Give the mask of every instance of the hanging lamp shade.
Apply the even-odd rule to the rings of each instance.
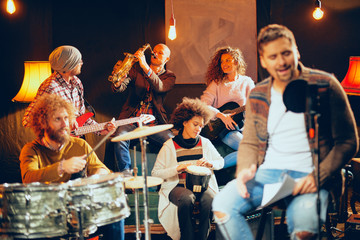
[[[51,67],[49,62],[47,61],[25,61],[24,64],[25,69],[24,73],[24,77],[22,85],[19,91],[16,96],[11,100],[14,102],[32,102],[35,97],[38,89],[41,83],[47,78],[51,75]]]
[[[345,77],[341,83],[345,91],[348,95],[360,95],[360,56],[351,56],[349,62],[349,66],[348,71]]]

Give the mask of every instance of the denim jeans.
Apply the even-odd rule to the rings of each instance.
[[[99,226],[98,233],[103,235],[102,240],[125,240],[125,233],[124,226],[125,220],[123,219],[117,222],[100,227]]]
[[[130,147],[130,140],[126,140],[126,141],[115,142],[114,144],[114,148],[115,160],[117,164],[116,170],[120,171],[120,172],[126,169],[130,169],[131,167],[131,161],[129,149]],[[146,137],[149,139],[160,147],[162,147],[163,143],[170,138],[174,136],[172,132],[170,130],[166,130]],[[127,125],[121,126],[117,129],[116,134],[117,136],[134,130],[138,127],[132,124],[131,125]]]
[[[237,150],[239,146],[241,139],[242,141],[243,136],[241,132],[237,130],[233,130],[235,131],[231,131],[225,134],[220,133],[220,136],[223,143],[235,150]]]
[[[240,196],[237,190],[235,179],[228,183],[215,197],[213,201],[213,211],[225,213],[225,217],[221,219],[215,218],[218,226],[225,239],[232,240],[242,239],[243,240],[250,240],[254,239],[250,228],[244,216],[249,212],[256,209],[261,204],[264,184],[280,182],[286,173],[293,178],[300,178],[306,176],[307,173],[293,171],[272,169],[259,169],[256,174],[254,179],[248,181],[246,185],[251,198],[244,199]],[[305,231],[316,233],[318,232],[318,220],[316,202],[317,193],[311,193],[294,196],[290,196],[284,199],[287,207],[286,214],[287,219],[288,231],[291,235],[291,239],[295,239],[296,232]],[[320,189],[320,216],[323,224],[326,218],[326,213],[328,202],[328,190]]]
[[[224,164],[223,168],[226,168],[235,166],[237,163],[237,153],[239,152],[235,151],[229,154],[224,157]]]

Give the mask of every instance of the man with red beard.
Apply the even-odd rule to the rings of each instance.
[[[23,183],[40,182],[60,183],[69,181],[72,175],[81,171],[86,167],[87,176],[98,174],[107,174],[111,172],[98,158],[94,151],[87,157],[86,157],[92,150],[91,146],[84,140],[80,138],[70,136],[70,126],[75,119],[74,106],[69,102],[58,95],[54,94],[44,94],[38,98],[37,102],[34,104],[32,113],[29,116],[29,124],[37,137],[34,141],[26,144],[23,148],[20,155],[20,163],[22,179]],[[99,227],[95,234],[101,234],[104,240],[124,240],[124,219],[114,223]]]
[[[70,128],[71,124],[74,120],[74,109],[73,105],[61,97],[55,94],[46,94],[38,98],[29,119],[30,126],[37,136],[35,140],[25,145],[22,150],[20,156],[20,163],[22,179],[24,183],[37,182],[65,182],[70,180],[72,174],[80,172],[87,165],[87,175],[102,174],[110,173],[110,171],[98,158],[94,152],[86,159],[87,154],[91,152],[92,149],[88,143],[82,139],[70,136]]]

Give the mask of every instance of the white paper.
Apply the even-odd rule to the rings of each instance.
[[[267,206],[275,202],[292,194],[296,181],[288,175],[285,175],[283,182],[276,183],[272,184],[266,184],[264,185],[263,196],[261,204],[262,205],[257,208],[262,208]]]

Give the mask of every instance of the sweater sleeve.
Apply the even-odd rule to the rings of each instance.
[[[213,169],[215,170],[219,170],[223,168],[224,164],[224,160],[223,158],[216,149],[209,139],[202,137],[202,139],[204,146],[206,150],[206,160],[213,165]]]
[[[249,98],[250,101],[246,104],[245,118],[246,120],[244,126],[243,134],[243,138],[240,143],[238,150],[237,161],[237,166],[236,175],[241,169],[248,168],[253,164],[258,164],[258,158],[259,148],[258,139],[256,133],[256,126],[254,114],[251,109],[251,103]],[[266,129],[263,130],[266,131]]]
[[[165,180],[166,179],[176,176],[178,173],[176,169],[177,167],[175,148],[172,149],[170,144],[168,143],[172,143],[172,140],[172,139],[167,140],[171,142],[165,142],[158,155],[156,161],[152,170],[152,176],[159,177]]]
[[[40,167],[40,162],[43,161],[42,157],[32,145],[26,144],[22,150],[20,154],[20,166],[22,178],[23,183],[40,182],[58,182],[65,181],[64,175],[62,179],[58,174],[59,162],[49,165],[45,167]]]

